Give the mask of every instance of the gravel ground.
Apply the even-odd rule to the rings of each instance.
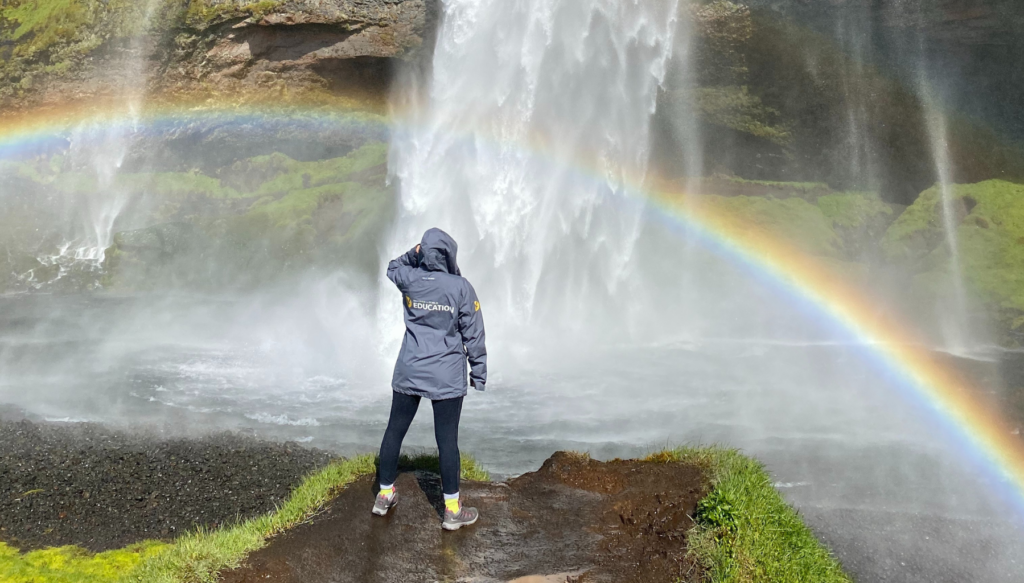
[[[0,421],[0,540],[22,550],[73,544],[95,551],[108,550],[146,539],[168,539],[200,526],[211,527],[271,511],[284,500],[305,475],[329,462],[330,454],[291,443],[279,444],[227,433],[191,439],[162,439],[116,431],[92,424],[41,424],[25,421]]]

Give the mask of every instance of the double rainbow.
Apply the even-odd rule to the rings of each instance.
[[[984,402],[959,374],[941,363],[903,326],[877,311],[867,295],[841,279],[820,262],[779,239],[739,223],[708,206],[689,204],[681,193],[636,185],[627,192],[643,199],[658,220],[673,229],[685,231],[691,239],[772,282],[793,299],[811,307],[845,331],[855,341],[865,347],[868,355],[889,374],[904,397],[929,411],[934,419],[983,470],[996,490],[1024,516],[1024,442],[991,404]],[[278,118],[321,123],[352,118],[336,109],[307,106],[270,107],[259,105],[222,107],[199,104],[164,103],[133,115],[115,104],[90,103],[80,106],[40,110],[0,119],[0,158],[31,154],[63,141],[74,127],[172,127],[184,120],[204,119],[248,122]],[[396,122],[379,116],[352,113],[360,123],[384,125]],[[591,175],[586,164],[572,163],[582,174]],[[526,145],[532,153],[544,152],[541,144]]]

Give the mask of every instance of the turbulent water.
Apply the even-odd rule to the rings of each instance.
[[[462,447],[499,475],[529,471],[556,449],[588,450],[600,457],[631,456],[680,443],[722,443],[742,448],[768,462],[780,488],[864,581],[1011,581],[1024,574],[1017,517],[1007,514],[998,489],[923,404],[912,399],[866,345],[776,282],[692,240],[647,207],[638,193],[648,179],[649,123],[668,61],[687,52],[689,30],[675,18],[677,2],[448,0],[430,74],[410,73],[395,91],[396,120],[389,170],[400,189],[399,210],[381,262],[412,247],[426,227],[440,226],[459,240],[461,269],[480,293],[489,335],[491,377],[486,394],[471,393],[463,413]],[[0,299],[0,400],[52,421],[126,423],[175,433],[238,429],[349,453],[375,450],[388,412],[390,370],[401,336],[399,295],[387,281],[371,287],[342,274],[315,275],[233,298],[27,295]],[[409,446],[431,447],[433,431],[424,413],[409,435]],[[116,208],[116,196],[84,214],[101,227]],[[109,242],[110,226],[80,236],[101,250]],[[857,110],[850,113],[851,129],[861,123]],[[101,150],[116,157],[116,143]],[[97,169],[117,166],[104,158]]]
[[[514,333],[513,328],[535,329],[535,322],[548,322],[546,335],[557,329],[619,330],[630,312],[615,309],[626,299],[634,248],[641,227],[641,202],[623,191],[643,181],[648,156],[650,118],[673,46],[677,2],[512,2],[468,0],[448,2],[433,61],[432,75],[421,99],[412,99],[412,124],[398,135],[393,147],[392,168],[401,185],[401,210],[388,249],[394,256],[412,246],[427,228],[440,224],[462,245],[460,261],[477,286],[487,290],[487,313],[496,333]]]

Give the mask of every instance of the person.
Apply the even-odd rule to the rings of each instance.
[[[392,379],[393,397],[389,422],[382,441],[379,459],[379,491],[372,512],[383,517],[398,502],[398,495],[395,489],[401,445],[418,408],[421,398],[429,399],[432,405],[445,507],[442,528],[450,531],[475,523],[480,515],[476,509],[462,505],[459,494],[461,465],[458,444],[458,431],[464,397],[467,393],[467,359],[469,364],[469,384],[479,391],[485,391],[487,372],[484,323],[480,304],[473,286],[462,277],[457,262],[457,244],[448,233],[433,227],[424,234],[420,244],[388,264],[387,275],[402,293],[406,330]]]

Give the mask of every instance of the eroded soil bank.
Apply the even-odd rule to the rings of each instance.
[[[403,473],[395,484],[402,501],[386,518],[371,515],[375,484],[372,477],[365,477],[352,484],[317,518],[274,539],[266,548],[250,556],[243,567],[223,576],[223,583],[277,582],[282,583],[452,581],[479,582],[533,581],[584,582],[658,582],[699,580],[699,569],[686,559],[687,535],[698,500],[706,493],[706,480],[699,469],[676,463],[648,463],[629,461],[598,462],[583,456],[558,452],[538,470],[503,483],[463,482],[461,489],[466,502],[482,511],[478,524],[451,533],[439,529],[442,504],[438,476],[424,472]]]

